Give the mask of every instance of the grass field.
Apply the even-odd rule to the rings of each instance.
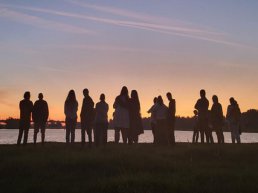
[[[82,148],[79,144],[72,146],[68,146],[62,143],[48,143],[43,146],[39,144],[35,147],[31,144],[26,146],[6,145],[0,145],[0,189],[2,193],[13,192],[21,192],[45,193],[43,192],[63,193],[67,192],[74,193],[80,192],[127,193],[153,193],[173,192],[196,193],[206,193],[213,192],[224,193],[239,192],[258,193],[258,144],[248,144],[234,145],[230,144],[222,145],[207,145],[182,143],[172,147],[158,147],[151,144],[140,144],[131,146],[110,144],[104,147],[90,149],[86,147]]]

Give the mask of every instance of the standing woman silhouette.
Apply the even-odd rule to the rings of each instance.
[[[75,137],[75,130],[77,121],[77,117],[78,103],[76,99],[75,91],[74,90],[70,90],[68,94],[67,98],[65,102],[64,108],[64,112],[66,117],[65,121],[66,123],[66,143],[74,143]]]
[[[116,97],[115,101],[113,106],[115,110],[114,115],[114,119],[115,137],[115,143],[119,143],[120,136],[120,132],[121,130],[123,141],[123,143],[127,143],[128,139],[128,131],[130,127],[129,108],[129,96],[127,87],[124,86],[121,91],[120,95]]]

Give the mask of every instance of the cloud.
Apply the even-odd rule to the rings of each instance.
[[[11,10],[8,8],[1,8],[0,11],[0,17],[4,18],[17,22],[23,23],[29,25],[30,25],[41,28],[49,29],[53,30],[66,32],[80,34],[92,34],[93,32],[89,30],[87,30],[83,28],[58,22],[42,19],[42,18],[30,15],[23,13],[17,11]]]
[[[127,17],[132,17],[131,20],[136,18],[143,21],[124,20],[104,18],[100,17],[91,16],[84,14],[71,13],[63,11],[58,11],[49,9],[37,8],[33,7],[23,6],[3,5],[6,7],[11,7],[16,9],[20,9],[49,14],[60,16],[85,20],[111,25],[137,29],[149,31],[175,36],[177,36],[194,39],[211,42],[213,43],[220,44],[237,47],[250,48],[249,46],[235,42],[226,40],[225,38],[225,34],[219,32],[213,31],[209,31],[204,29],[191,27],[192,26],[183,26],[178,23],[174,24],[166,25],[162,23],[152,23],[154,22],[160,21],[160,18],[156,18],[152,16],[148,17],[148,15],[138,14],[128,11],[115,8],[106,7],[102,7],[94,5],[90,5],[83,3],[68,1],[74,3],[75,3],[81,6],[85,7],[119,15],[123,15]],[[154,21],[148,21],[152,19]]]
[[[75,1],[68,0],[66,1],[77,5],[78,5],[82,7],[93,9],[99,11],[108,13],[132,19],[137,19],[137,20],[146,22],[148,23],[139,23],[144,25],[147,27],[151,27],[159,29],[169,30],[185,32],[194,33],[202,33],[216,35],[224,35],[224,33],[216,32],[198,28],[191,26],[185,22],[177,20],[174,20],[162,17],[139,13],[134,11],[129,11],[125,9],[116,8],[107,6],[103,6],[88,4],[84,2]]]

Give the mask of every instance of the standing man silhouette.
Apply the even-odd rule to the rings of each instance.
[[[201,136],[201,143],[204,143],[204,133],[206,136],[206,140],[208,144],[211,140],[212,140],[210,136],[211,135],[209,131],[208,124],[208,112],[209,102],[207,98],[206,99],[206,94],[205,90],[202,89],[200,92],[200,100],[199,98],[196,104],[195,103],[195,108],[198,112],[198,120],[199,124],[198,125],[200,130]]]
[[[85,132],[86,130],[89,140],[89,147],[91,147],[92,143],[92,133],[94,117],[94,103],[92,99],[89,95],[89,90],[84,88],[83,93],[84,96],[83,103],[80,116],[81,116],[81,141],[82,145],[85,145]]]
[[[36,144],[37,139],[37,135],[39,131],[40,128],[41,132],[41,139],[43,145],[45,140],[45,135],[46,123],[48,119],[49,113],[48,105],[46,101],[44,100],[43,99],[43,94],[41,93],[39,93],[38,98],[39,100],[36,101],[33,108],[32,116],[34,123],[34,144]]]
[[[22,101],[21,100],[19,105],[20,111],[20,117],[19,128],[19,132],[18,137],[17,144],[20,145],[23,133],[24,133],[23,144],[26,145],[27,143],[29,129],[30,127],[31,115],[33,108],[33,104],[31,100],[30,102],[30,91],[29,93],[28,91],[24,93],[24,98]]]
[[[167,94],[167,99],[169,100],[168,113],[167,121],[168,127],[167,125],[169,137],[169,143],[173,145],[174,143],[175,145],[175,125],[176,115],[175,117],[176,111],[176,103],[175,99],[172,98],[172,95],[169,91]]]

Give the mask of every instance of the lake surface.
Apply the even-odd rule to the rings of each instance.
[[[19,129],[6,130],[8,129],[0,129],[0,144],[14,144],[17,142],[18,130]],[[46,132],[46,142],[65,142],[65,130],[63,129],[47,129]],[[191,142],[192,140],[192,131],[175,131],[176,142]],[[244,133],[241,135],[241,139],[242,143],[258,143],[258,133]],[[153,136],[151,130],[146,130],[148,131],[144,131],[144,134],[140,135],[139,140],[140,143],[152,143],[153,141]],[[224,132],[225,142],[227,143],[231,143],[231,136],[230,132]],[[108,130],[108,141],[114,141],[114,130]],[[80,131],[78,128],[76,131],[76,135],[75,140],[76,142],[80,142],[81,136]],[[30,129],[28,142],[30,143],[33,142],[33,129]],[[215,133],[213,131],[213,136],[215,141],[217,141],[217,138]],[[38,142],[41,138],[40,137],[40,132],[38,135]],[[121,141],[122,140],[120,136],[120,143]]]

